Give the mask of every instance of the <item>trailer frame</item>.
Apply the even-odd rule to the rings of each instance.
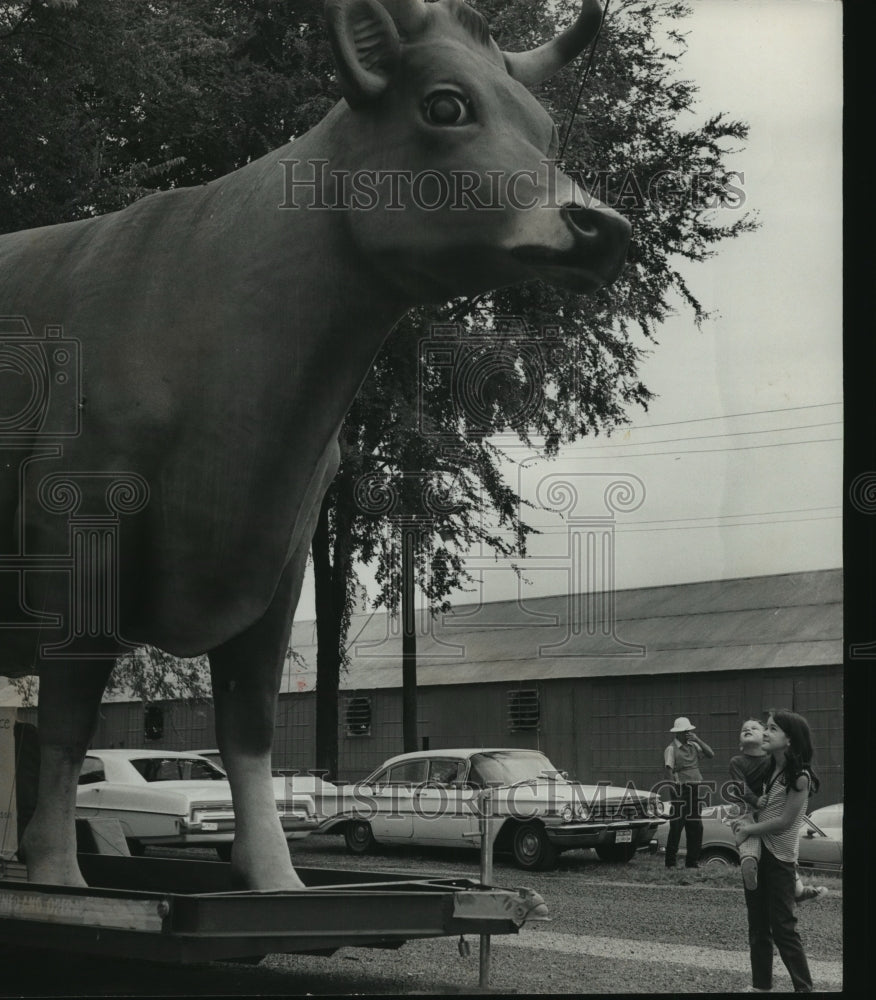
[[[526,921],[548,919],[543,899],[528,889],[511,890],[492,887],[464,878],[412,878],[406,873],[297,868],[306,889],[278,891],[236,891],[231,884],[231,864],[219,861],[81,854],[77,857],[88,886],[83,889],[28,883],[25,864],[0,861],[0,943],[20,947],[45,949],[171,963],[258,959],[267,954],[292,952],[329,955],[342,947],[398,948],[408,940],[433,937],[516,933]]]

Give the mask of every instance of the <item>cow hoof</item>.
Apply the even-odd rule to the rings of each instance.
[[[36,863],[28,861],[27,868],[28,882],[36,884],[55,885],[69,887],[86,888],[87,884],[75,863],[71,865],[59,864],[50,862]]]
[[[231,882],[236,889],[254,891],[277,891],[302,890],[307,888],[294,871],[285,873],[279,875],[275,872],[269,874],[237,871],[232,867]]]
[[[76,860],[75,854],[65,849],[59,849],[46,838],[41,837],[32,824],[26,831],[18,849],[18,857],[26,865],[28,882],[37,884],[56,885],[70,887],[87,887]]]
[[[306,888],[292,866],[287,853],[285,858],[278,859],[276,864],[264,863],[263,859],[255,863],[251,858],[249,864],[243,859],[232,854],[231,865],[231,880],[234,887],[241,890],[263,891],[301,890]]]

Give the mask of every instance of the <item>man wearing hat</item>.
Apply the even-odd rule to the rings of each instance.
[[[667,772],[675,787],[672,805],[672,814],[666,848],[665,863],[667,868],[675,868],[682,827],[685,831],[687,851],[685,868],[697,868],[702,845],[703,832],[702,821],[699,816],[698,785],[703,781],[699,766],[700,755],[712,758],[715,752],[694,733],[695,727],[687,717],[678,717],[670,731],[675,737],[665,751],[664,760]]]

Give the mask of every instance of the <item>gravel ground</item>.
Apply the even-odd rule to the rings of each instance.
[[[493,883],[505,887],[527,886],[545,896],[552,920],[523,928],[519,935],[493,937],[491,987],[498,992],[525,994],[738,992],[749,984],[745,910],[738,869],[667,872],[661,858],[641,854],[628,865],[606,865],[587,850],[562,855],[555,872],[523,873],[501,859],[496,860]],[[345,948],[330,957],[269,955],[257,966],[223,963],[171,968],[141,963],[114,963],[72,958],[63,962],[36,954],[3,957],[0,996],[198,996],[465,993],[478,992],[478,939],[470,939],[470,956],[461,957],[456,938],[410,941],[397,951]],[[303,866],[477,877],[477,856],[474,852],[389,849],[365,858],[349,857],[339,837],[312,837],[292,847],[295,862]],[[828,897],[801,907],[799,925],[818,990],[841,990],[842,930],[842,881],[836,877],[806,876],[806,880],[829,886]],[[788,990],[791,982],[777,957],[775,988]],[[212,852],[173,852],[175,856],[214,857]]]

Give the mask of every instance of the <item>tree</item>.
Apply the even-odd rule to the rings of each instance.
[[[757,225],[741,208],[737,178],[723,166],[727,155],[748,134],[746,125],[719,115],[694,125],[695,84],[676,75],[685,40],[677,26],[690,11],[676,0],[624,0],[610,4],[588,76],[586,55],[543,85],[537,95],[552,112],[560,132],[560,158],[567,171],[603,201],[627,215],[634,225],[634,246],[622,279],[588,299],[541,283],[503,289],[490,295],[411,312],[393,331],[349,413],[341,434],[342,466],[322,510],[329,531],[313,540],[321,652],[317,685],[334,687],[324,703],[337,703],[337,677],[344,662],[356,561],[375,564],[379,591],[373,605],[398,613],[401,542],[388,543],[386,518],[374,517],[354,485],[382,475],[384,491],[396,495],[395,521],[422,516],[421,491],[406,489],[413,474],[424,474],[434,491],[451,493],[453,502],[419,534],[416,578],[433,614],[449,609],[448,594],[470,582],[463,555],[478,543],[506,558],[525,555],[529,528],[522,499],[504,483],[501,451],[489,440],[492,432],[511,430],[550,457],[582,435],[608,433],[627,421],[631,407],[647,407],[651,394],[637,376],[642,353],[632,337],[638,329],[650,342],[678,296],[699,325],[708,314],[689,287],[683,263],[706,260],[719,242],[737,237]],[[537,45],[577,12],[577,1],[480,0],[472,4],[484,13],[501,48],[524,49]],[[455,364],[429,365],[417,346],[428,342],[436,324],[457,323],[460,333],[449,341]],[[330,747],[337,720],[317,713],[318,746]],[[329,556],[329,545],[341,530],[345,544]],[[331,579],[332,603],[319,600]],[[423,434],[423,416],[430,421],[429,433]],[[323,652],[323,637],[333,645]]]
[[[152,190],[201,183],[229,172],[309,129],[332,106],[331,63],[319,0],[32,0],[18,3],[0,2],[0,117],[5,143],[0,159],[0,230],[7,231],[71,220],[118,209]]]

